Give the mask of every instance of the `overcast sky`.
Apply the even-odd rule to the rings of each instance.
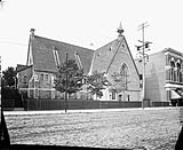
[[[168,47],[178,50],[183,52],[183,5],[181,0],[105,0],[29,0],[5,0],[4,4],[2,8],[0,8],[0,54],[2,58],[2,68],[3,70],[10,66],[14,67],[18,64],[26,64],[26,56],[28,44],[29,32],[32,27],[36,29],[35,34],[49,38],[62,41],[89,48],[96,49],[117,38],[117,34],[116,30],[119,25],[120,20],[125,31],[124,34],[125,35],[131,51],[135,58],[136,50],[134,45],[138,44],[137,40],[141,39],[142,35],[141,31],[138,31],[138,26],[142,23],[147,21],[150,26],[145,31],[145,39],[153,42],[151,49],[151,53],[156,52]]]

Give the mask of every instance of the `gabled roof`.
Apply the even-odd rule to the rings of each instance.
[[[28,68],[32,67],[32,65],[29,66],[25,65],[17,64],[16,71],[17,73],[27,69]]]
[[[120,37],[113,41],[96,50],[95,55],[92,66],[93,66],[92,71],[96,71],[95,70],[102,72],[108,73],[109,70],[111,65],[113,62],[119,50],[121,45],[123,44],[127,45],[127,49],[129,53],[131,60],[132,58],[132,63],[133,63],[137,73],[138,75],[139,73],[134,60],[130,50],[128,46],[127,42],[124,36],[122,34],[121,37]]]
[[[33,60],[34,70],[39,71],[55,72],[57,71],[57,67],[55,61],[55,57],[53,51],[54,49],[57,50],[58,56],[61,64],[62,63],[64,62],[66,57],[66,53],[68,53],[69,60],[70,59],[76,59],[75,54],[77,54],[78,55],[80,59],[85,73],[87,74],[89,71],[93,55],[94,51],[93,50],[74,45],[59,41],[53,40],[35,35],[34,36],[31,41],[31,45]]]
[[[92,71],[92,72],[97,70],[98,71],[102,72],[106,72],[110,62],[114,55],[116,51],[119,44],[119,42],[117,39],[113,41],[108,43],[108,44],[105,45],[95,51],[95,55],[92,66],[93,66]]]

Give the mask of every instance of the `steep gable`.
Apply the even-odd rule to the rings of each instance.
[[[115,40],[96,50],[95,55],[95,57],[92,64],[93,68],[92,71],[104,72],[107,74],[109,81],[113,82],[112,79],[112,75],[115,73],[120,73],[122,66],[125,65],[127,66],[129,74],[128,75],[127,79],[129,83],[128,84],[128,88],[131,90],[140,90],[139,84],[140,86],[139,74],[135,63],[129,48],[125,38],[123,35],[119,35],[121,36],[119,37]]]
[[[92,63],[93,63],[92,66],[93,66],[92,68],[92,72],[96,71],[105,72],[106,72],[109,65],[109,62],[112,58],[115,53],[117,48],[119,44],[120,43],[116,40],[113,41],[103,46],[95,51],[95,54],[93,59],[94,59]]]
[[[118,54],[122,52],[125,56],[125,54],[127,55],[124,57],[128,57],[128,58],[131,62],[132,63],[134,68],[135,68],[137,75],[138,73],[138,71],[135,63],[131,53],[129,49],[128,45],[124,36],[121,37],[107,44],[100,48],[95,51],[95,54],[92,66],[93,66],[92,71],[96,71],[108,73],[113,62],[117,56]],[[121,60],[123,59],[122,57]]]
[[[76,59],[75,53],[76,54],[77,54],[81,61],[81,66],[83,66],[84,72],[86,75],[89,71],[90,67],[94,51],[90,49],[84,48],[70,44],[63,42],[58,41],[49,39],[35,35],[34,34],[34,38],[32,40],[32,52],[34,65],[34,69],[38,71],[42,71],[55,72],[57,71],[57,65],[55,61],[54,50],[56,50],[59,58],[58,58],[60,63],[62,63],[65,61],[66,53],[68,53],[69,60],[70,59]]]

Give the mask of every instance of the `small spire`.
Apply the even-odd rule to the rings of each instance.
[[[124,31],[122,27],[121,21],[119,27],[117,30],[117,31],[119,34],[120,37]]]

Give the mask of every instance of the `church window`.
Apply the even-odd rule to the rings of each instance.
[[[34,78],[32,81],[32,88],[34,88]]]
[[[122,99],[122,97],[121,93],[118,97],[118,98],[121,103]]]
[[[130,95],[128,95],[128,101],[130,101]]]
[[[26,74],[23,78],[23,83],[26,84],[27,84],[27,78]]]
[[[83,68],[80,57],[78,53],[75,53],[76,62],[77,62],[79,69]]]
[[[115,91],[112,91],[112,100],[115,100],[116,96],[115,98],[116,94]]]
[[[128,68],[126,64],[124,63],[121,68],[120,70],[120,74],[122,78],[122,81],[124,84],[125,89],[127,89],[127,84],[129,75],[128,70]]]
[[[56,66],[59,67],[60,63],[58,52],[57,48],[55,46],[53,52],[54,55]]]

